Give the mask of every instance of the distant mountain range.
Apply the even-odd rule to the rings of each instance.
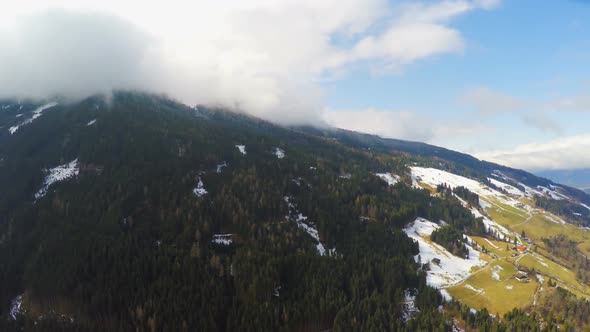
[[[590,168],[586,168],[582,169],[571,169],[551,170],[535,172],[538,176],[550,179],[556,182],[568,185],[569,186],[578,188],[590,193]]]

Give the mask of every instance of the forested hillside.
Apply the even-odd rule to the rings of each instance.
[[[418,217],[445,224],[431,239],[459,256],[466,254],[462,234],[485,236],[488,232],[481,219],[476,217],[455,196],[476,204],[478,196],[466,189],[438,189],[446,195],[433,195],[430,190],[415,188],[408,165],[414,162],[435,163],[435,159],[389,150],[365,149],[294,128],[284,128],[244,115],[202,107],[191,108],[159,96],[118,91],[111,99],[96,96],[77,103],[37,104],[3,100],[0,118],[0,234],[0,330],[24,330],[255,331],[386,331],[453,331],[458,322],[468,331],[480,327],[487,331],[536,330],[540,325],[527,311],[515,311],[501,319],[493,319],[485,310],[475,314],[457,302],[446,303],[439,292],[426,284],[426,266],[417,263],[418,245],[403,230]],[[548,329],[568,321],[547,321]]]

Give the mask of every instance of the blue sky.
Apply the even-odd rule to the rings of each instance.
[[[0,87],[0,96],[47,98],[57,94],[79,99],[93,93],[107,93],[113,89],[138,89],[167,94],[188,104],[212,104],[237,109],[282,124],[309,124],[328,125],[395,138],[422,141],[466,152],[481,158],[525,169],[590,168],[590,50],[590,1],[572,0],[223,0],[149,2],[134,0],[60,0],[48,1],[22,0],[0,2]]]
[[[575,95],[590,95],[590,2],[578,1],[550,1],[514,0],[503,2],[493,10],[472,12],[453,20],[449,25],[460,31],[465,41],[465,48],[461,54],[444,54],[418,61],[403,68],[401,72],[388,75],[377,75],[366,70],[355,70],[344,80],[325,83],[329,108],[336,109],[365,109],[370,108],[393,112],[402,110],[410,111],[435,120],[439,124],[459,124],[463,126],[481,128],[477,132],[467,135],[454,135],[450,133],[445,137],[431,137],[429,142],[471,153],[511,149],[520,144],[550,142],[560,137],[588,134],[590,121],[590,110],[571,112],[554,105],[556,100]],[[462,102],[463,96],[470,90],[480,86],[523,101],[522,109],[507,111],[498,110],[495,114],[481,114],[475,106]],[[524,113],[530,117],[545,118],[557,128],[542,128],[523,119]],[[493,104],[493,98],[487,102]]]

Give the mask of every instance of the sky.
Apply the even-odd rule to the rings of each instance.
[[[375,134],[386,137],[421,141],[471,154],[479,158],[529,170],[590,168],[590,0],[445,0],[441,1],[359,0],[211,0],[176,1],[4,0],[0,5],[0,97],[47,98],[57,94],[73,98],[120,89],[136,89],[165,94],[191,105],[200,104],[218,105],[246,112],[282,124],[305,124],[328,125]]]

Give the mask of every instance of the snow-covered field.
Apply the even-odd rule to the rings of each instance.
[[[43,111],[49,108],[53,107],[57,105],[57,103],[53,102],[41,106],[36,109],[31,113],[33,113],[32,117],[29,118],[25,120],[19,124],[15,126],[9,127],[9,131],[11,135],[13,134],[22,126],[28,125],[41,116]]]
[[[274,152],[275,156],[279,159],[281,159],[285,157],[285,153],[284,150],[281,149],[277,147]]]
[[[480,260],[479,252],[473,249],[471,246],[467,245],[469,252],[469,258],[465,259],[453,255],[440,245],[427,240],[431,233],[440,226],[432,222],[422,218],[418,218],[404,229],[407,235],[418,242],[420,252],[419,256],[421,263],[430,263],[430,271],[427,272],[427,283],[435,288],[447,287],[457,283],[463,280],[469,276],[473,267],[479,267],[488,264],[484,261]],[[432,260],[437,257],[440,261],[440,264],[435,264]]]
[[[453,188],[460,186],[464,187],[480,196],[480,202],[480,206],[485,210],[493,205],[481,199],[481,197],[485,197],[490,198],[511,206],[523,206],[519,201],[487,186],[481,182],[441,170],[430,168],[424,168],[415,166],[411,168],[413,183],[421,182],[433,187],[435,187],[440,184],[445,184]],[[476,218],[481,217],[485,226],[488,231],[493,230],[498,233],[500,240],[514,235],[514,233],[481,213],[477,208],[467,206],[465,201],[463,205],[470,209],[472,213]],[[502,188],[512,195],[518,197],[522,197],[526,194],[514,187],[494,179],[488,179],[495,185]],[[494,173],[495,176],[499,177],[498,173]],[[525,209],[528,206],[524,205]]]
[[[246,149],[245,145],[235,145],[236,148],[238,148],[239,152],[244,155],[246,155]]]
[[[376,176],[380,178],[384,181],[389,185],[392,186],[399,182],[400,177],[397,175],[389,173],[376,173]]]
[[[481,196],[502,196],[503,194],[486,186],[478,181],[470,179],[441,170],[432,168],[426,168],[413,166],[411,169],[412,178],[414,182],[421,182],[433,187],[435,187],[440,184],[446,184],[452,188],[462,186]]]
[[[525,196],[525,193],[524,193],[519,189],[515,187],[492,178],[488,178],[489,181],[494,185],[504,190],[509,194],[514,196],[521,197]]]
[[[78,159],[74,159],[74,160],[70,162],[56,167],[48,170],[48,173],[45,178],[42,186],[39,190],[35,195],[35,200],[39,199],[47,194],[49,188],[52,184],[77,176],[79,173],[79,166]]]

